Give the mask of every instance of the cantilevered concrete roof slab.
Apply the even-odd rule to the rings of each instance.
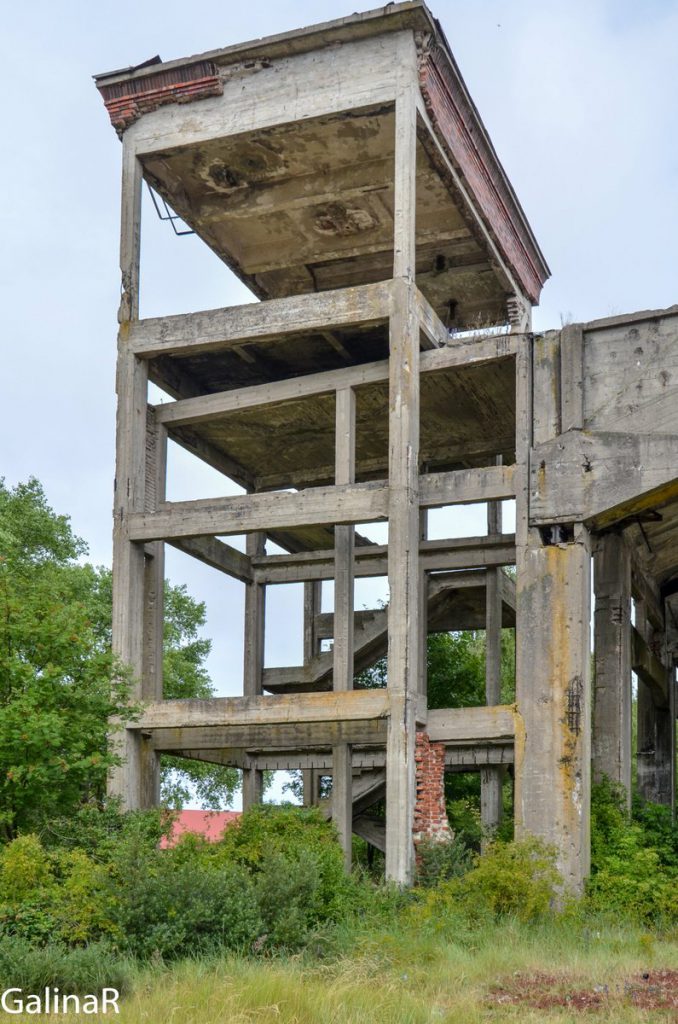
[[[424,4],[417,0],[187,58],[95,76],[114,125],[139,158],[147,181],[260,298],[280,297],[387,279],[392,275],[395,106],[402,68],[414,55],[418,66],[417,133],[417,284],[448,326],[466,328],[507,322],[507,299],[515,293],[536,304],[549,271],[458,70],[441,29]]]

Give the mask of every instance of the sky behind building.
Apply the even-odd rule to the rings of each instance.
[[[71,515],[75,531],[88,541],[94,562],[110,564],[115,401],[114,370],[119,283],[118,256],[120,146],[91,78],[92,74],[138,63],[156,54],[167,60],[350,14],[354,5],[335,0],[235,3],[200,0],[189,6],[170,0],[101,0],[97,3],[42,1],[6,7],[0,41],[5,78],[1,207],[0,285],[3,293],[2,359],[0,365],[0,472],[11,485],[34,474],[43,482],[53,508]],[[472,95],[553,273],[533,320],[537,329],[560,327],[562,320],[581,320],[678,303],[675,245],[678,208],[678,0],[567,0],[440,0],[432,3]],[[141,315],[162,315],[249,301],[249,293],[195,236],[178,238],[156,216],[144,196]],[[210,667],[219,692],[235,693],[241,684],[243,586],[170,551],[167,574],[208,603],[208,633],[215,645]],[[297,592],[271,588],[268,619],[272,625],[269,664],[298,662],[301,630]],[[214,474],[177,450],[171,454],[169,497],[179,499],[226,492]],[[476,515],[461,512],[459,531],[481,532]],[[369,598],[358,589],[357,606]]]

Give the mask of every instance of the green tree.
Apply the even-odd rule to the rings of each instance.
[[[129,690],[125,673],[113,664],[110,647],[111,609],[111,571],[82,562],[87,550],[85,543],[74,535],[67,517],[52,512],[39,481],[32,479],[11,489],[0,479],[0,836],[10,837],[18,831],[33,828],[49,817],[71,813],[81,802],[103,799],[107,771],[113,762],[106,743],[107,719],[123,710]],[[203,663],[210,645],[198,633],[205,620],[205,606],[192,600],[183,587],[166,586],[165,664],[167,697],[206,697],[213,691]],[[167,760],[163,767],[164,794],[177,804],[193,785],[199,797],[219,805],[231,799],[238,780],[236,771],[200,763]]]

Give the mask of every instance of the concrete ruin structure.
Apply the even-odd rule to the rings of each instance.
[[[261,799],[263,770],[302,769],[307,802],[316,801],[319,775],[332,775],[332,812],[349,862],[352,831],[385,852],[386,877],[404,885],[413,880],[415,816],[418,836],[444,832],[439,791],[445,771],[481,771],[483,821],[497,824],[506,765],[514,773],[516,833],[534,833],[555,845],[565,885],[578,891],[589,866],[589,801],[592,775],[617,780],[630,792],[634,761],[642,795],[674,805],[676,660],[678,656],[678,308],[620,316],[534,335],[530,318],[549,270],[456,66],[443,32],[421,0],[413,0],[329,23],[192,57],[99,75],[95,81],[122,142],[122,215],[113,617],[114,649],[132,671],[144,713],[113,735],[123,758],[109,786],[128,809],[158,801],[158,760],[163,752],[242,768],[245,807]],[[241,582],[245,589],[244,692],[240,698],[162,700],[163,549],[167,543]],[[144,180],[255,294],[251,304],[149,319],[139,318],[140,214]],[[487,630],[486,706],[432,710],[426,706],[426,635],[460,628]],[[304,584],[304,661],[299,666],[270,669],[264,662],[266,588],[286,583]],[[243,495],[177,502],[165,500],[167,438],[241,485]],[[480,537],[433,539],[427,535],[427,510],[479,503],[488,522]],[[501,628],[516,629],[516,700],[510,707],[499,704]],[[354,580],[388,575],[389,607],[370,611],[354,609]],[[387,687],[355,689],[355,675],[387,655]],[[368,541],[359,526],[388,523],[388,544]],[[515,500],[515,533],[502,530],[501,502]],[[637,751],[632,750],[632,673],[637,675]],[[334,612],[321,610],[321,585],[334,580]],[[162,388],[172,400],[149,406],[148,381]],[[385,823],[370,816],[369,807],[385,798]],[[228,539],[245,534],[245,553]]]

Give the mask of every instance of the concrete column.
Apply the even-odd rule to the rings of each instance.
[[[631,799],[631,736],[632,732],[631,699],[631,564],[630,553],[622,536],[615,533],[608,533],[597,538],[594,548],[594,579],[595,599],[594,632],[595,672],[593,715],[592,762],[594,781],[600,781],[604,776],[624,787],[629,808]]]
[[[144,553],[143,643],[141,692],[143,701],[160,701],[163,697],[164,613],[164,578],[165,556],[164,543],[160,541],[145,545]],[[164,425],[157,423],[153,408],[149,406],[147,410],[146,435],[146,457],[144,499],[144,511],[153,511],[166,498],[167,432]],[[160,800],[160,758],[147,740],[141,739],[140,744],[140,801],[142,807],[158,806]]]
[[[132,680],[131,701],[136,702],[143,698],[144,652],[144,606],[146,565],[143,545],[129,541],[127,526],[130,513],[143,512],[145,504],[146,466],[147,364],[128,350],[129,322],[139,318],[139,272],[142,169],[131,147],[126,144],[123,148],[120,261],[122,294],[118,317],[120,323],[116,377],[117,407],[116,430],[116,476],[114,502],[112,613],[112,647],[115,657],[130,671]],[[153,800],[157,786],[148,776],[153,757],[142,755],[141,739],[137,731],[124,729],[124,722],[112,721],[109,745],[122,762],[109,773],[108,788],[109,795],[120,799],[123,810],[134,810]]]
[[[590,770],[591,748],[590,705],[590,547],[585,529],[578,527],[575,541],[544,546],[537,533],[518,553],[517,701],[523,724],[523,736],[516,736],[516,831],[518,838],[528,833],[539,836],[557,849],[557,863],[567,889],[579,893],[590,868]]]
[[[675,669],[666,667],[668,699],[660,698],[656,690],[638,677],[637,724],[637,787],[639,795],[647,801],[675,807]],[[651,627],[643,600],[637,600],[636,605],[636,628],[655,655],[664,661],[669,660],[665,648],[665,638]]]
[[[320,654],[320,642],[317,635],[316,624],[316,617],[321,611],[322,585],[321,581],[305,581],[304,586],[304,644],[303,649],[304,663],[305,667],[316,657]],[[302,773],[302,800],[304,806],[317,806],[320,800],[320,786],[321,772],[315,769],[304,769]]]
[[[389,520],[388,571],[390,596],[388,614],[388,685],[390,701],[386,758],[386,878],[403,886],[411,883],[414,872],[414,842],[416,697],[419,689],[420,651],[421,639],[419,561],[419,325],[413,286],[416,258],[415,236],[417,119],[416,102],[418,91],[415,48],[412,44],[411,62],[401,67],[396,104],[396,133],[394,199],[394,275],[390,321],[389,420]]]
[[[516,362],[516,534],[517,566],[516,697],[519,714],[515,746],[515,812],[516,836],[537,835],[557,849],[557,864],[567,890],[580,893],[590,865],[590,768],[591,750],[590,703],[590,666],[591,558],[589,534],[581,524],[541,532],[529,525],[529,468],[530,446],[558,435],[567,409],[558,401],[561,357],[559,335],[555,333],[533,340],[524,335],[519,341]]]
[[[316,617],[321,611],[322,581],[305,581],[304,586],[304,628],[303,647],[304,665],[308,665],[320,652],[320,642],[317,636],[316,623]]]
[[[244,767],[242,777],[242,794],[243,810],[246,811],[255,804],[261,803],[263,798],[263,772],[255,768],[249,767]]]
[[[502,605],[501,568],[487,568],[486,573],[486,655],[485,668],[486,690],[486,703],[490,706],[499,704],[501,699],[501,645]],[[503,788],[504,770],[499,766],[488,766],[480,771],[481,787],[481,822],[484,834],[489,836],[496,831],[501,822],[503,811]],[[496,535],[502,533],[502,508],[500,502],[489,502],[487,509],[487,535]],[[501,464],[501,457],[497,457],[497,464]]]
[[[421,636],[419,652],[419,667],[417,684],[419,693],[426,697],[427,693],[428,649],[428,587],[429,577],[425,571],[419,571],[419,605]],[[419,537],[422,542],[428,539],[428,510],[423,508],[420,512],[419,525]]]
[[[320,786],[321,772],[315,769],[306,769],[302,771],[302,796],[303,806],[317,806],[320,800]]]
[[[243,682],[243,691],[245,696],[257,696],[263,693],[263,678],[265,635],[265,586],[254,582],[246,584],[245,605]],[[243,799],[243,810],[248,810],[253,804],[261,802],[263,797],[263,774],[259,769],[246,767],[243,771],[242,795]],[[261,531],[246,535],[246,554],[251,557],[258,557],[264,554],[266,537]]]
[[[341,525],[334,528],[335,550],[334,626],[333,659],[333,687],[335,691],[347,691],[353,689],[354,650],[354,527]],[[349,744],[341,743],[333,746],[332,803],[332,819],[336,826],[344,853],[345,868],[350,871],[352,858],[352,750]],[[355,392],[350,388],[343,388],[336,392],[336,427],[335,482],[338,486],[355,482]]]

